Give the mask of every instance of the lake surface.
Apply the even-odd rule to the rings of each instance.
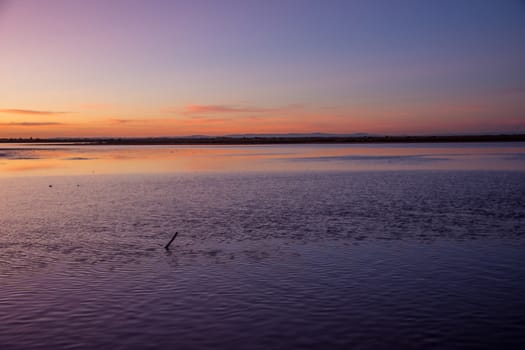
[[[520,348],[525,340],[525,143],[505,144],[330,145],[183,147],[178,146],[118,147],[59,145],[0,145],[0,349],[173,349],[275,349],[306,348],[407,349]],[[176,230],[179,234],[168,251],[164,247]]]
[[[114,174],[134,174],[213,173],[339,171],[436,170],[513,170],[525,171],[525,142],[520,142],[495,143],[374,144],[278,145],[244,146],[82,146],[71,144],[0,144],[0,177]]]

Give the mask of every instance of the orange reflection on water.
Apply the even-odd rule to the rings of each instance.
[[[56,169],[57,165],[52,162],[45,160],[43,161],[25,160],[20,161],[22,162],[11,164],[2,169],[3,171],[10,172],[32,172],[37,174],[40,173],[44,174],[52,169]]]
[[[347,144],[333,145],[273,145],[251,146],[98,146],[76,145],[3,145],[0,149],[0,176],[23,176],[28,175],[41,176],[102,174],[178,173],[199,172],[307,171],[340,170],[358,171],[371,170],[525,170],[525,143],[502,144],[397,144],[351,145]]]

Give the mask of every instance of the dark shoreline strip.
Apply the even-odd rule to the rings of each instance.
[[[437,143],[460,142],[525,142],[525,134],[502,134],[500,135],[465,135],[431,136],[321,136],[257,136],[235,137],[228,136],[222,137],[155,137],[133,138],[50,138],[49,139],[1,138],[0,143],[44,143],[48,144],[57,143],[64,143],[75,144],[75,146],[86,145],[249,145],[272,144],[319,144],[342,143]]]

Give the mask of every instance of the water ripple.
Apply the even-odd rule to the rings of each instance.
[[[334,173],[173,176],[111,176],[4,179],[1,183],[0,234],[0,343],[3,349],[54,348],[152,349],[180,347],[194,349],[239,348],[247,349],[332,348],[451,348],[516,347],[525,341],[525,300],[525,267],[524,260],[525,184],[520,172],[374,172],[366,173]],[[168,251],[162,248],[176,230],[180,233]]]

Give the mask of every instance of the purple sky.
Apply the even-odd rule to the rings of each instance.
[[[274,1],[60,0],[0,1],[0,137],[59,136],[136,136],[249,133],[308,132],[415,134],[476,132],[525,132],[525,2],[516,0],[366,1],[332,1],[284,0]]]

